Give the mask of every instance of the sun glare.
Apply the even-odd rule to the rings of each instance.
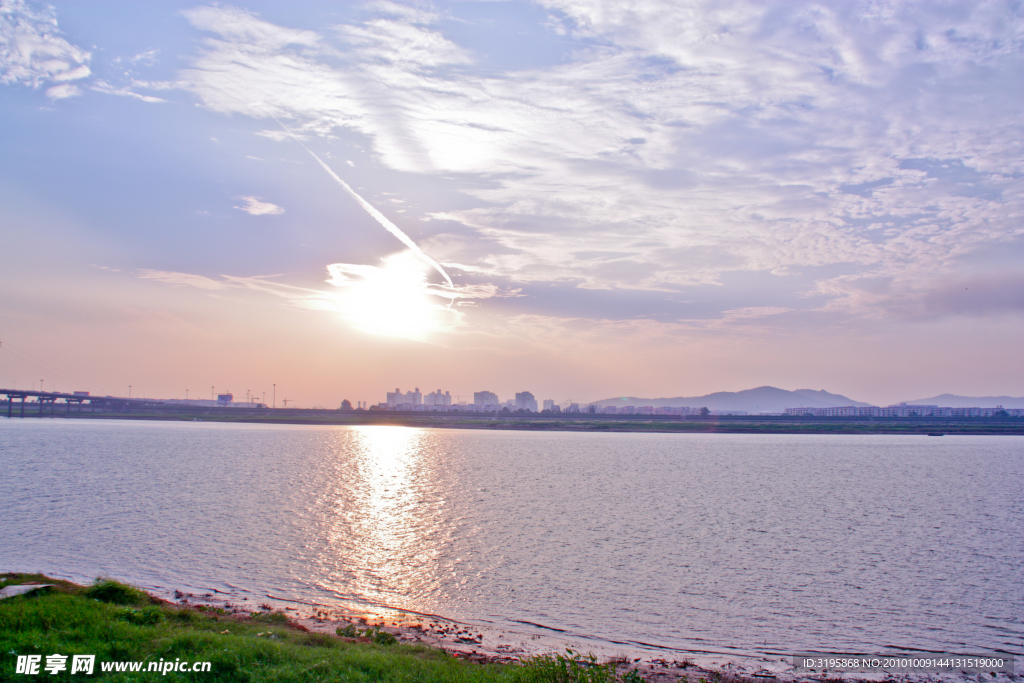
[[[423,338],[440,328],[444,307],[432,292],[426,276],[426,265],[411,252],[402,252],[384,259],[384,264],[378,267],[337,264],[330,265],[331,283],[345,288],[339,295],[341,312],[358,330],[380,335],[412,339]]]

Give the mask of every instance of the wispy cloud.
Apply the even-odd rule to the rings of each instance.
[[[285,213],[285,209],[272,203],[262,201],[258,198],[253,196],[240,197],[246,202],[246,206],[235,206],[234,208],[241,210],[253,216],[268,215],[277,215]]]
[[[337,304],[334,294],[330,291],[298,286],[278,281],[281,276],[244,276],[220,275],[216,278],[192,273],[146,269],[140,269],[136,275],[141,279],[154,281],[169,285],[223,293],[234,291],[247,291],[259,294],[263,294],[286,300],[288,304],[302,309],[337,311]]]
[[[46,92],[51,99],[61,99],[81,94],[81,89],[68,82],[87,78],[91,72],[87,64],[91,57],[90,53],[70,43],[61,36],[53,8],[34,9],[24,0],[0,0],[0,83],[7,84],[21,83],[36,88],[55,82]]]
[[[103,80],[94,83],[92,89],[102,93],[133,98],[148,103],[159,103],[167,101],[162,98],[150,95],[146,95],[135,92],[132,88],[139,84],[136,83],[118,88]],[[143,84],[143,87],[148,87],[149,84]]]
[[[219,290],[228,289],[232,286],[230,282],[222,280],[217,280],[201,275],[149,269],[141,269],[138,274],[141,279],[152,280],[173,285],[186,286],[209,290]]]
[[[186,13],[195,26],[214,35],[179,81],[213,112],[288,119],[310,139],[344,128],[366,135],[381,166],[410,174],[486,179],[486,183],[451,180],[451,189],[472,197],[475,205],[431,214],[451,229],[431,242],[432,254],[509,283],[570,282],[583,289],[665,292],[715,284],[733,300],[742,295],[728,285],[732,273],[769,272],[789,294],[825,297],[851,314],[875,315],[880,304],[876,298],[844,294],[851,279],[888,280],[895,296],[926,297],[924,284],[944,273],[957,275],[964,256],[981,247],[1024,238],[1020,216],[1024,174],[1020,84],[1024,17],[1005,3],[985,2],[946,7],[919,3],[710,2],[546,0],[579,42],[573,60],[543,68],[495,74],[475,69],[471,54],[444,35],[442,18],[418,8],[392,3],[371,4],[369,20],[317,32],[277,26],[241,10],[207,7]],[[749,309],[723,300],[721,312]]]
[[[249,290],[287,300],[289,304],[304,309],[335,312],[345,318],[357,328],[372,333],[428,341],[435,332],[461,327],[465,321],[461,308],[482,299],[516,296],[518,291],[489,284],[472,284],[454,287],[430,284],[426,277],[426,265],[413,251],[406,250],[387,256],[378,266],[336,263],[327,266],[329,290],[295,286],[281,282],[274,276],[239,276],[221,275],[216,278],[195,274],[147,269],[138,271],[138,278],[169,284],[217,292],[233,290]]]

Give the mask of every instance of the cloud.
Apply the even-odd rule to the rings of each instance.
[[[871,277],[847,276],[817,283],[818,290],[832,297],[826,310],[862,309],[871,311],[875,317],[923,320],[948,316],[989,317],[1008,315],[1019,316],[1024,312],[1024,273],[1003,271],[984,274],[960,275],[944,280],[921,280],[903,277]]]
[[[204,276],[193,274],[147,269],[141,269],[138,275],[141,279],[152,280],[168,284],[193,287],[201,289],[214,290],[221,290],[231,288],[231,283],[212,279]]]
[[[471,198],[457,207],[423,212],[446,225],[430,246],[430,254],[507,283],[569,283],[580,289],[673,292],[715,284],[722,298],[720,312],[759,308],[735,304],[745,293],[726,284],[733,273],[771,272],[798,293],[831,299],[831,311],[871,316],[888,309],[874,294],[851,296],[850,282],[891,280],[900,291],[921,290],[940,273],[952,273],[962,256],[1024,233],[1019,220],[1024,182],[1024,131],[1019,117],[1024,17],[998,1],[962,5],[788,2],[718,2],[547,0],[543,3],[569,27],[577,49],[568,61],[534,69],[502,72],[477,69],[471,54],[446,35],[441,16],[396,3],[371,4],[369,20],[315,32],[275,25],[244,11],[209,6],[186,14],[196,27],[214,34],[178,82],[213,112],[289,120],[306,140],[329,140],[337,129],[365,135],[379,166],[414,177],[445,177],[452,193]],[[806,289],[806,273],[822,284]]]
[[[203,290],[224,292],[232,290],[247,290],[263,294],[269,294],[286,300],[297,307],[320,310],[336,310],[330,292],[278,282],[273,279],[279,277],[275,275],[265,276],[242,276],[220,275],[219,279],[197,274],[149,269],[141,269],[137,272],[140,279],[157,281],[166,284],[193,288]]]
[[[246,206],[235,206],[234,208],[241,210],[254,216],[265,215],[278,215],[284,213],[284,208],[271,203],[260,201],[259,198],[251,196],[240,197],[247,202]]]
[[[133,82],[132,86],[124,86],[120,88],[116,88],[112,85],[102,80],[96,82],[92,87],[93,90],[107,94],[122,96],[137,99],[149,103],[161,103],[167,100],[155,96],[139,94],[133,91],[132,88],[141,85],[144,87],[152,87],[152,84]]]
[[[193,8],[182,13],[198,29],[218,33],[227,41],[242,45],[259,45],[267,49],[283,48],[292,45],[315,46],[321,42],[320,36],[312,31],[292,29],[277,26],[260,19],[250,12],[229,7],[210,6]]]
[[[52,7],[34,11],[25,0],[0,0],[0,84],[22,84],[37,88],[49,83],[65,83],[48,88],[47,95],[54,100],[79,95],[82,90],[66,82],[88,77],[91,73],[87,63],[90,59],[90,53],[70,43],[60,36],[54,11]]]
[[[61,84],[63,85],[54,86],[47,89],[46,92],[47,97],[53,100],[63,99],[80,95],[82,91],[77,86],[69,84]]]
[[[130,62],[134,64],[143,64],[147,66],[153,66],[156,62],[156,56],[160,50],[156,49],[150,49],[137,54],[130,59]]]
[[[402,251],[385,258],[382,266],[373,266],[358,264],[335,263],[327,266],[328,276],[328,283],[341,288],[350,287],[374,279],[387,277],[391,273],[421,273],[420,265],[409,262],[414,255],[411,251]],[[503,288],[491,283],[467,284],[456,286],[436,285],[428,282],[425,277],[417,277],[416,289],[426,294],[449,301],[519,296],[519,289]]]
[[[274,276],[240,276],[220,275],[218,279],[196,274],[148,269],[138,270],[138,278],[214,292],[247,290],[280,298],[299,308],[336,313],[350,322],[356,328],[369,333],[427,341],[437,332],[448,331],[465,325],[462,307],[484,299],[516,296],[518,291],[489,284],[470,284],[454,287],[430,284],[426,277],[428,266],[409,249],[387,256],[378,266],[338,263],[327,266],[329,289],[316,289],[291,285],[276,281]]]
[[[786,313],[793,309],[777,307],[749,307],[745,308],[726,311],[726,319],[735,320],[756,319]]]

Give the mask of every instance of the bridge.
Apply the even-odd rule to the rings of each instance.
[[[41,417],[46,414],[55,415],[57,401],[63,401],[65,405],[65,412],[70,413],[72,405],[76,405],[80,412],[83,403],[88,403],[93,408],[101,407],[108,410],[118,408],[127,409],[133,406],[149,406],[164,405],[163,401],[156,401],[149,399],[135,399],[106,396],[102,397],[90,395],[84,392],[72,393],[50,392],[30,390],[6,389],[0,389],[0,396],[7,396],[7,418],[14,417],[13,407],[16,401],[20,403],[20,417],[26,417],[26,403],[28,398],[35,398],[36,410],[29,413]]]

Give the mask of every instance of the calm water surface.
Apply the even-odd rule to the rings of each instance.
[[[0,570],[37,570],[84,579],[104,574],[163,590],[221,590],[237,597],[285,599],[366,609],[392,607],[520,628],[524,622],[562,630],[572,636],[709,652],[786,653],[797,651],[879,652],[891,647],[960,652],[1021,652],[1024,635],[1024,437],[954,437],[605,434],[436,430],[395,427],[324,427],[191,423],[0,419]]]

